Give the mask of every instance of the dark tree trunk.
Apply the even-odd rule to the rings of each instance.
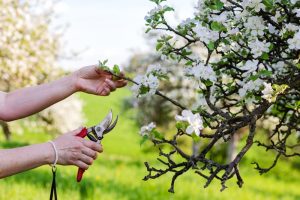
[[[3,132],[5,136],[5,139],[8,141],[10,141],[11,137],[11,133],[8,123],[0,120],[0,124],[2,128]]]

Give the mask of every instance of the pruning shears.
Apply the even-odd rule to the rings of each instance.
[[[116,118],[114,122],[112,124],[113,119],[113,115],[111,110],[104,119],[98,124],[94,126],[87,128],[83,128],[79,134],[77,134],[77,136],[83,138],[87,136],[90,140],[95,142],[100,143],[103,138],[105,134],[109,133],[116,125],[118,120],[118,115]],[[77,174],[77,182],[80,182],[83,176],[83,174],[85,170],[81,168],[79,168]]]

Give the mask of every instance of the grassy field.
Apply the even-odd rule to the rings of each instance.
[[[156,154],[150,153],[146,153],[139,144],[140,138],[138,134],[138,128],[129,112],[123,113],[121,107],[123,97],[130,95],[128,91],[122,90],[106,98],[81,95],[85,103],[84,111],[87,118],[86,126],[93,125],[103,118],[110,108],[120,116],[118,126],[103,140],[104,151],[92,167],[86,172],[83,180],[80,184],[76,183],[75,178],[77,170],[75,167],[58,167],[58,191],[59,199],[67,200],[90,199],[113,200],[150,200],[181,199],[185,200],[202,199],[218,199],[222,200],[231,199],[256,200],[260,199],[264,200],[273,199],[300,199],[300,164],[299,160],[280,160],[278,166],[268,174],[261,176],[255,171],[250,163],[254,160],[262,162],[267,166],[271,164],[272,154],[266,154],[264,151],[257,148],[252,148],[243,161],[241,165],[241,173],[244,178],[245,185],[242,189],[238,188],[234,180],[228,183],[229,188],[223,192],[219,192],[220,187],[219,182],[214,182],[206,189],[203,188],[204,182],[201,178],[196,176],[191,172],[179,178],[175,187],[176,194],[171,194],[167,192],[171,176],[166,176],[156,180],[151,180],[146,182],[142,180],[146,172],[143,162],[147,160],[154,163]],[[51,180],[51,170],[49,166],[45,166],[30,171],[0,180],[0,199],[10,199],[14,200],[25,199],[49,199],[49,195]],[[34,134],[26,133],[23,135],[14,135],[11,142],[5,142],[1,133],[0,135],[0,148],[6,148],[47,141],[52,137],[46,134]]]

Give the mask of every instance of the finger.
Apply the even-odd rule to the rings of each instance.
[[[115,82],[109,79],[106,79],[105,82],[107,84],[111,91],[115,91],[116,90],[116,86]]]
[[[77,160],[75,163],[76,166],[85,170],[87,170],[89,167],[90,166],[80,160]]]
[[[93,158],[88,156],[84,154],[81,154],[79,160],[83,162],[88,165],[92,165],[92,164],[94,160]]]
[[[109,89],[105,87],[102,92],[101,95],[104,96],[108,96],[110,93],[110,89]]]
[[[100,153],[104,151],[103,150],[102,145],[95,142],[90,141],[88,140],[84,140],[84,143],[83,141],[84,146]]]
[[[82,149],[82,153],[94,159],[94,161],[97,157],[97,152],[89,148],[85,147]]]
[[[101,83],[101,85],[97,88],[96,93],[97,94],[102,95],[105,91],[106,93],[106,89],[104,89],[108,87],[108,84],[104,81],[105,82]]]
[[[123,87],[127,85],[127,81],[123,79],[121,80],[114,81],[117,88],[119,88]]]
[[[103,77],[107,77],[106,78],[112,79],[113,76],[112,75],[110,72],[100,69],[98,66],[95,66],[95,70],[97,74]]]

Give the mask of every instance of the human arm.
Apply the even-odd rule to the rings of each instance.
[[[0,178],[2,178],[38,167],[46,164],[50,164],[54,162],[55,158],[55,152],[51,144],[48,142],[46,143],[38,144],[17,148],[4,150],[0,150]],[[101,145],[91,141],[85,140],[82,138],[76,136],[81,130],[81,128],[76,130],[69,133],[63,135],[59,137],[53,141],[57,149],[58,153],[58,164],[63,165],[74,165],[86,170],[92,164],[94,159],[96,159],[98,152],[102,152],[102,147]]]
[[[62,100],[76,92],[80,91],[96,95],[102,96],[106,96],[108,95],[117,88],[123,87],[127,84],[125,80],[113,80],[110,74],[101,70],[96,66],[87,66],[64,77],[52,82],[36,86],[24,88],[8,93],[0,92],[0,120],[6,121],[10,121],[22,118],[38,112]]]

